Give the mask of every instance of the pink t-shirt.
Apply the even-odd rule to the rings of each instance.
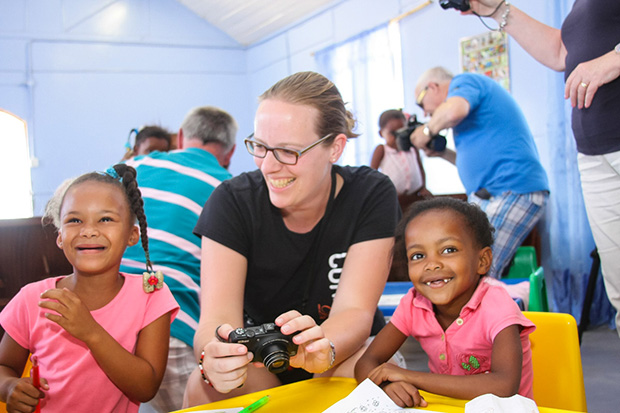
[[[390,321],[403,334],[414,337],[418,341],[429,358],[429,368],[432,373],[455,375],[469,375],[490,372],[493,342],[497,334],[508,326],[516,324],[522,326],[520,335],[523,352],[522,371],[519,394],[533,399],[532,385],[533,375],[529,336],[535,329],[535,325],[524,316],[514,301],[497,281],[484,276],[469,302],[462,309],[459,317],[444,332],[435,316],[432,304],[428,299],[419,294],[412,288],[401,300]]]
[[[50,311],[37,306],[41,293],[56,286],[57,281],[64,277],[53,277],[27,285],[11,300],[0,314],[0,323],[7,333],[20,345],[38,357],[41,378],[47,379],[50,387],[41,403],[41,410],[47,413],[56,412],[138,412],[139,402],[130,400],[117,388],[98,365],[85,344],[72,336],[57,324],[45,318],[44,313]],[[143,291],[141,275],[123,274],[125,281],[120,291],[106,306],[91,312],[93,318],[129,352],[134,352],[139,331],[166,313],[172,312],[171,322],[178,311],[179,307],[166,285],[161,289],[149,294]]]

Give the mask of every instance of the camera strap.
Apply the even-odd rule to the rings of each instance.
[[[304,260],[305,264],[309,269],[308,275],[306,278],[306,283],[302,299],[300,311],[302,315],[306,313],[307,305],[311,290],[314,284],[315,277],[316,263],[318,259],[318,255],[319,245],[329,216],[333,207],[336,185],[337,181],[335,168],[333,165],[331,172],[331,187],[328,202],[323,216],[319,222],[319,228],[312,242],[311,247]]]

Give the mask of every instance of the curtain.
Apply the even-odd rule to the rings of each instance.
[[[360,136],[349,141],[340,162],[349,165],[368,165],[375,147],[383,142],[378,133],[378,120],[381,113],[388,109],[401,109],[404,104],[404,90],[403,92],[400,35],[398,23],[385,24],[364,32],[343,42],[319,51],[315,54],[318,70],[337,86],[348,108],[354,115],[357,121],[356,131]]]

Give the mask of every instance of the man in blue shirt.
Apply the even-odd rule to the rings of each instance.
[[[443,67],[436,67],[427,71],[420,77],[415,90],[418,105],[431,117],[427,124],[416,129],[411,136],[412,143],[430,156],[439,156],[456,165],[470,202],[478,204],[487,214],[491,223],[495,228],[495,241],[493,247],[493,264],[489,275],[499,279],[520,245],[542,215],[548,198],[549,190],[547,176],[540,162],[536,146],[524,116],[513,97],[495,81],[486,76],[470,73],[454,76]],[[447,149],[439,154],[425,147],[432,137],[447,128],[452,128],[457,152]]]
[[[141,412],[155,411],[164,412],[181,409],[187,379],[196,365],[193,350],[193,340],[200,316],[200,275],[201,239],[192,233],[206,201],[216,186],[232,176],[226,169],[234,152],[237,124],[229,114],[215,107],[200,107],[192,110],[183,121],[178,136],[178,145],[181,149],[168,152],[153,152],[148,155],[136,157],[126,162],[137,170],[137,181],[145,203],[144,208],[148,220],[149,251],[154,271],[160,270],[164,275],[165,281],[180,306],[180,311],[171,326],[170,348],[167,369],[159,391],[153,400],[141,408]],[[140,244],[127,249],[123,257],[121,271],[142,274],[145,264],[145,256]]]

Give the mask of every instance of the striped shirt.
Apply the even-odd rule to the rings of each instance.
[[[171,326],[171,335],[193,347],[193,339],[198,323],[200,312],[200,253],[201,239],[192,233],[205,202],[215,187],[232,175],[220,165],[214,155],[197,147],[168,152],[154,152],[146,156],[139,156],[126,162],[137,170],[137,181],[144,200],[144,206],[148,225],[149,251],[154,270],[161,270],[165,277],[165,281],[180,306],[180,310]],[[141,242],[135,246],[129,247],[124,254],[121,268],[122,272],[141,274],[145,269],[145,257]]]

